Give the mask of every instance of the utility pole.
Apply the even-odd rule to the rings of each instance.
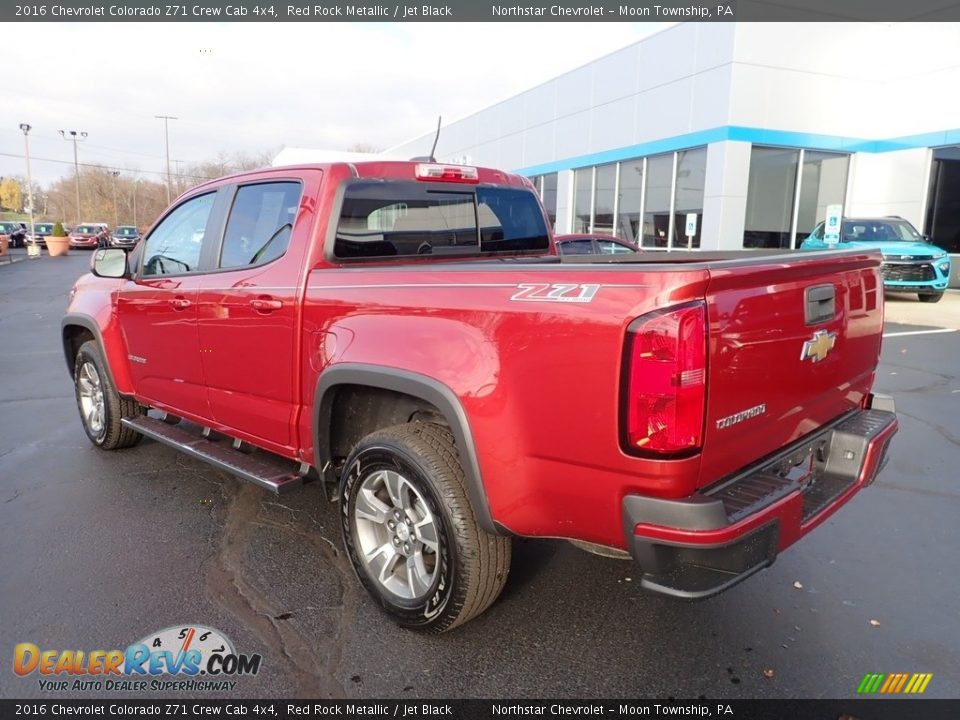
[[[80,179],[77,144],[87,139],[88,133],[83,131],[69,130],[70,131],[58,130],[64,140],[70,140],[73,142],[75,169],[76,201],[76,221],[78,225],[81,221],[80,192]]]
[[[119,220],[117,199],[116,186],[116,178],[120,175],[120,171],[109,171],[112,178],[113,200],[115,216],[114,230],[119,224]]]
[[[165,134],[166,157],[167,193],[167,204],[169,205],[171,201],[171,181],[170,160],[169,137],[168,126],[169,120],[177,120],[177,117],[164,115],[158,115],[154,118],[164,120]]]
[[[133,224],[137,227],[139,232],[139,227],[137,217],[137,208],[136,201],[138,184],[141,178],[137,177],[134,181],[133,188]]]
[[[184,186],[182,171],[182,165],[183,161],[176,159],[172,159],[172,161],[175,165],[176,185],[176,194],[178,195],[183,192],[183,184]]]
[[[22,123],[18,126],[24,132],[25,142],[25,149],[27,168],[28,192],[28,196],[30,223],[30,232],[31,240],[35,240],[34,215],[34,205],[32,191],[32,175],[30,159],[29,138],[29,133],[32,128],[29,124]]]

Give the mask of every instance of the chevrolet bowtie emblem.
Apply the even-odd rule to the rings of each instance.
[[[825,359],[836,343],[837,333],[820,330],[815,333],[811,339],[805,341],[801,355],[801,360],[811,359],[815,363],[819,362]]]

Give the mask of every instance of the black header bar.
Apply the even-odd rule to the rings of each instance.
[[[0,700],[0,718],[102,717],[194,718],[233,717],[279,720],[340,717],[391,718],[414,720],[452,718],[456,720],[506,720],[512,718],[610,718],[614,720],[641,718],[711,718],[725,720],[836,720],[840,718],[860,718],[872,720],[955,720],[960,714],[960,700],[897,699],[814,700],[432,700],[229,700],[176,699],[166,700],[71,700]]]
[[[761,22],[866,21],[898,22],[915,21],[960,21],[960,1],[948,0],[731,0],[695,0],[691,2],[668,0],[547,0],[538,3],[527,0],[449,0],[424,2],[385,0],[297,0],[291,2],[275,2],[271,0],[193,0],[157,2],[150,0],[37,0],[33,2],[4,2],[0,8],[0,22],[131,22],[398,22],[417,21],[504,22],[530,21],[541,22],[723,22],[742,21]]]

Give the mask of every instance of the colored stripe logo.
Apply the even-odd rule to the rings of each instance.
[[[867,673],[857,688],[857,694],[921,694],[925,691],[933,676],[931,673],[897,673],[889,674]]]

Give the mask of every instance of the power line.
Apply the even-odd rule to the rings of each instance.
[[[142,170],[132,171],[130,169],[106,165],[90,163],[79,163],[80,167],[108,170],[116,170],[126,173],[138,172],[137,173],[165,176],[167,174],[162,171]],[[38,157],[31,155],[31,160],[35,161],[48,162],[60,164],[73,165],[72,162],[63,160]],[[212,180],[216,177],[184,174],[182,177],[190,179],[201,180]],[[26,159],[24,154],[5,152],[0,152],[0,156]],[[232,171],[241,169],[230,166],[224,166],[226,170]]]

